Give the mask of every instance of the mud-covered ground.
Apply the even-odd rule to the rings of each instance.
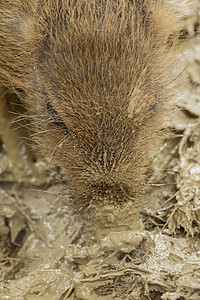
[[[61,170],[51,167],[47,159],[36,157],[26,144],[26,137],[22,143],[17,137],[21,131],[18,123],[14,122],[10,131],[8,120],[15,118],[12,113],[1,112],[0,123],[1,148],[0,157],[0,299],[20,300],[25,299],[49,299],[53,300],[76,299],[92,300],[127,299],[179,300],[200,299],[200,127],[200,1],[186,1],[179,12],[180,44],[177,48],[177,66],[181,65],[180,70],[184,70],[176,80],[174,98],[179,109],[168,122],[170,129],[173,133],[170,139],[162,147],[152,163],[149,176],[150,191],[141,198],[140,221],[135,223],[134,207],[130,202],[123,208],[102,205],[97,212],[92,204],[84,213],[84,217],[73,211],[67,191],[68,182]],[[15,100],[13,95],[7,95],[11,106]],[[95,215],[94,221],[90,215]]]

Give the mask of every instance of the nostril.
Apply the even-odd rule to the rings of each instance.
[[[125,194],[126,195],[128,196],[130,193],[130,188],[126,185],[124,183],[112,182],[111,179],[106,178],[105,180],[101,180],[92,184],[92,188],[96,195],[97,194],[103,196],[115,195],[120,197]]]

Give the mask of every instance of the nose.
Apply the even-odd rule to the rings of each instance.
[[[92,184],[93,195],[98,196],[96,197],[107,198],[112,200],[120,199],[124,199],[126,196],[128,199],[130,192],[128,186],[120,182],[115,182],[108,179],[106,180],[101,180]]]

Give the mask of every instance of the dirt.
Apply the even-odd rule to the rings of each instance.
[[[149,191],[141,197],[140,218],[135,215],[134,203],[128,202],[122,207],[102,204],[97,207],[92,203],[84,212],[74,211],[67,189],[68,183],[63,171],[50,165],[47,158],[36,156],[27,145],[18,138],[20,131],[15,123],[7,122],[15,117],[10,113],[1,113],[0,130],[1,141],[0,166],[0,299],[20,300],[25,299],[41,299],[62,300],[66,299],[103,300],[115,299],[196,300],[200,298],[200,145],[200,7],[199,1],[186,1],[180,10],[180,28],[185,35],[180,37],[180,44],[177,48],[177,65],[182,70],[175,82],[175,92],[172,100],[177,103],[178,109],[171,119],[165,120],[172,133],[152,162],[149,172]],[[16,101],[11,94],[6,96],[11,103]]]

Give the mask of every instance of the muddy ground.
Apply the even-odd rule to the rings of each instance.
[[[180,44],[177,48],[177,58],[183,71],[176,81],[176,88],[173,98],[179,108],[173,118],[167,121],[173,134],[160,150],[151,165],[148,185],[152,188],[141,198],[140,219],[136,222],[132,203],[128,203],[124,208],[103,206],[96,211],[93,205],[85,212],[84,218],[73,211],[67,191],[68,182],[60,169],[51,167],[47,159],[36,157],[26,144],[26,139],[22,142],[17,139],[19,127],[15,121],[10,130],[7,120],[14,117],[12,113],[1,114],[0,129],[1,137],[0,170],[0,299],[20,300],[25,299],[41,299],[62,300],[66,299],[105,300],[113,299],[194,300],[200,299],[200,128],[200,1],[186,2],[180,11],[179,24],[181,29]],[[7,95],[12,105],[14,95]],[[91,215],[95,215],[95,219],[91,219]]]

